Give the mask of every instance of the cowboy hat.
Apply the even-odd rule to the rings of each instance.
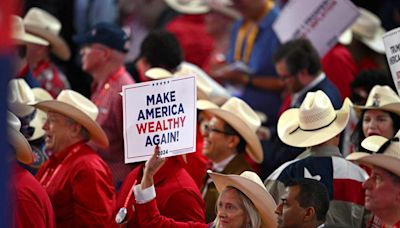
[[[41,110],[37,109],[34,117],[30,123],[29,126],[34,128],[34,131],[33,135],[27,140],[32,141],[38,139],[44,136],[45,135],[45,131],[43,130],[43,126],[47,118],[47,117],[46,113]],[[33,88],[32,91],[34,95],[36,101],[54,100],[50,93],[45,90],[41,88]]]
[[[333,106],[328,96],[323,91],[319,90],[315,92],[308,92],[300,108],[293,108],[284,112],[279,119],[277,129],[279,138],[285,143],[291,146],[298,147],[309,147],[317,145],[327,141],[342,132],[348,123],[350,111],[351,102],[347,97],[345,100],[341,109],[335,111]]]
[[[365,105],[364,106],[356,105],[353,106],[355,111],[359,114],[364,110],[373,109],[381,110],[386,111],[392,112],[400,116],[400,97],[388,86],[375,85],[371,90],[369,94]]]
[[[373,154],[362,152],[354,152],[347,156],[346,159],[369,165],[377,166],[385,169],[391,172],[400,177],[400,148],[399,131],[393,139],[388,139],[382,136],[378,136],[376,135],[368,137],[362,141],[362,146],[367,149],[374,152]]]
[[[14,43],[19,44],[33,43],[34,44],[45,45],[45,46],[49,45],[49,42],[43,39],[33,35],[26,33],[23,22],[22,18],[18,16],[13,15],[12,18],[12,38],[14,42]]]
[[[109,146],[109,142],[107,136],[103,130],[96,121],[96,118],[98,114],[98,109],[95,104],[88,99],[82,95],[72,90],[62,90],[55,100],[51,100],[36,102],[31,103],[31,105],[46,112],[56,112],[61,114],[72,119],[83,126],[89,133],[91,140],[101,147],[105,148]]]
[[[8,92],[8,103],[10,111],[19,117],[25,117],[33,113],[35,109],[27,104],[30,102],[36,101],[33,93],[31,89],[24,79],[11,79],[8,85],[9,94]]]
[[[385,54],[385,50],[383,42],[382,37],[386,31],[381,25],[381,21],[376,15],[369,11],[363,8],[359,8],[360,15],[354,23],[351,28],[352,32],[354,33],[355,37],[374,51],[381,54]]]
[[[246,103],[242,100],[233,96],[220,107],[217,105],[207,100],[197,100],[197,109],[207,111],[220,118],[226,122],[242,136],[247,143],[246,146],[246,151],[249,155],[255,162],[260,163],[263,161],[263,151],[260,142],[256,133],[257,129],[261,126],[261,122],[258,116],[252,108]]]
[[[263,184],[263,183],[257,174],[253,172],[249,171],[245,171],[239,175],[228,175],[216,173],[209,170],[207,172],[213,181],[219,193],[221,193],[225,188],[229,186],[233,187],[237,189],[245,195],[251,200],[258,212],[261,218],[262,223],[261,227],[277,227],[276,221],[276,216],[274,212],[276,208],[276,203]]]
[[[165,1],[169,7],[170,7],[174,10],[180,13],[187,14],[204,14],[208,12],[209,12],[209,8],[205,1],[203,0],[165,0]]]
[[[350,28],[348,29],[347,29],[339,36],[338,41],[340,44],[344,45],[348,45],[352,42],[353,36],[353,34]]]
[[[58,57],[63,60],[67,60],[71,57],[71,53],[69,48],[65,41],[59,36],[62,26],[59,20],[49,13],[37,7],[32,7],[27,13],[23,19],[26,31],[42,38],[46,40],[50,43],[51,51]]]
[[[15,151],[17,160],[21,162],[22,163],[29,165],[33,163],[34,161],[34,155],[30,146],[28,142],[24,136],[19,132],[20,126],[21,128],[21,123],[17,117],[12,113],[8,112],[7,117],[8,127],[8,131],[9,143],[11,144]]]

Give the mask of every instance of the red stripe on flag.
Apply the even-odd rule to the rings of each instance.
[[[365,193],[363,188],[362,187],[362,182],[359,182],[355,180],[347,179],[335,179],[333,182],[333,199],[342,201],[351,202],[360,205],[364,206]]]

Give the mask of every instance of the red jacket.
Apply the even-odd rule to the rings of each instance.
[[[115,207],[115,191],[112,182],[111,172],[103,160],[88,146],[85,143],[81,142],[71,146],[65,150],[52,155],[43,165],[35,176],[45,188],[52,202],[56,218],[57,228],[68,227],[108,227],[114,223],[112,215]]]
[[[190,176],[182,166],[179,160],[175,157],[170,157],[166,162],[162,168],[158,171],[154,177],[154,182],[157,198],[157,207],[162,215],[180,221],[192,221],[203,222],[205,221],[204,212],[205,205],[197,186]],[[133,184],[137,179],[137,184],[141,182],[144,164],[141,164],[130,173],[125,180],[118,194],[117,201],[117,212],[119,208],[123,207],[128,195],[131,190]],[[128,223],[128,227],[139,227],[137,215],[133,213],[132,206],[135,201],[133,193],[127,202],[127,208],[128,212],[127,217]]]

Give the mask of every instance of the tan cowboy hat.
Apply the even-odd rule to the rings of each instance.
[[[209,8],[205,1],[203,0],[165,0],[165,1],[169,7],[170,7],[174,10],[180,13],[187,14],[204,14],[208,12],[209,12]]]
[[[82,95],[72,90],[66,90],[62,90],[55,100],[50,100],[31,103],[31,105],[46,112],[50,111],[59,113],[72,119],[83,126],[89,133],[91,140],[101,147],[106,148],[110,145],[107,136],[103,130],[96,121],[96,118],[98,114],[98,109],[95,104],[88,99]]]
[[[38,139],[44,136],[45,135],[45,131],[43,130],[43,126],[47,118],[47,114],[41,110],[37,109],[34,117],[30,123],[29,125],[34,128],[34,132],[33,135],[27,140],[32,141]],[[53,100],[53,98],[50,93],[43,89],[38,87],[39,88],[33,88],[32,91],[37,102],[42,101],[49,100]]]
[[[274,200],[263,184],[259,176],[255,173],[250,171],[246,171],[239,175],[228,175],[216,173],[209,170],[207,171],[214,183],[219,193],[221,193],[226,187],[230,186],[236,188],[249,198],[252,202],[256,208],[261,218],[262,223],[260,227],[266,228],[270,228],[277,227],[277,222],[276,216],[274,212],[276,208],[276,204]]]
[[[22,18],[18,16],[13,15],[12,18],[12,38],[15,44],[20,44],[18,45],[29,43],[37,44],[46,46],[49,45],[49,42],[43,39],[33,35],[26,33],[23,22]]]
[[[383,42],[382,37],[386,31],[381,25],[381,21],[376,15],[369,11],[363,8],[359,8],[360,15],[354,23],[351,28],[352,31],[359,40],[370,48],[374,51],[381,54],[385,54],[385,50]]]
[[[351,101],[347,98],[346,98],[341,109],[335,111],[333,106],[328,96],[323,91],[319,90],[315,92],[308,92],[300,108],[293,108],[286,111],[282,114],[278,121],[277,132],[278,130],[278,135],[283,142],[291,146],[298,147],[311,147],[325,142],[339,134],[346,126],[349,120]]]
[[[8,131],[9,143],[11,144],[15,151],[17,160],[21,162],[22,163],[29,165],[33,163],[34,161],[34,155],[30,146],[28,142],[24,136],[19,132],[21,125],[21,123],[19,119],[13,113],[9,112],[8,111],[7,117],[8,127]]]
[[[8,85],[8,103],[10,111],[19,117],[24,117],[30,115],[35,109],[27,104],[36,100],[33,93],[31,89],[24,79],[11,79]]]
[[[263,161],[263,152],[260,141],[256,133],[257,129],[261,126],[261,122],[258,116],[255,112],[247,103],[240,99],[235,97],[232,97],[220,107],[217,105],[207,100],[197,100],[197,109],[207,111],[220,118],[225,121],[242,136],[247,143],[246,147],[246,151],[249,155],[255,162],[260,163]]]
[[[353,106],[355,111],[360,115],[363,110],[374,109],[392,112],[400,116],[400,97],[388,86],[375,85],[371,90],[368,96],[368,98],[365,105],[364,106],[356,105]]]
[[[237,19],[241,18],[241,14],[231,6],[233,5],[231,0],[206,0],[206,2],[208,6],[210,11],[215,11],[236,20]]]
[[[24,18],[24,23],[26,31],[33,34],[38,36],[48,41],[51,47],[51,51],[58,57],[62,60],[66,61],[71,57],[71,53],[69,48],[66,42],[59,35],[62,26],[59,20],[49,13],[39,8],[33,7],[27,13]]]
[[[368,137],[362,141],[362,146],[367,149],[374,152],[373,154],[362,152],[356,152],[352,153],[346,157],[346,159],[354,161],[371,166],[371,165],[380,167],[385,169],[391,172],[400,177],[400,148],[399,131],[393,139],[386,139],[385,137],[376,135]]]

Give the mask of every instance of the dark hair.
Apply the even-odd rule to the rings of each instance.
[[[306,69],[310,75],[316,76],[321,71],[321,67],[320,58],[316,50],[312,45],[310,41],[302,38],[303,39],[296,39],[285,43],[275,52],[273,61],[276,63],[282,60],[285,60],[287,69],[290,74],[295,75],[300,71]]]
[[[223,127],[225,132],[230,133],[232,135],[237,135],[240,139],[239,143],[236,148],[236,149],[238,153],[244,153],[245,151],[247,142],[245,140],[237,131],[226,122],[225,122]]]
[[[156,30],[149,33],[144,40],[141,45],[140,50],[140,57],[144,57],[152,67],[160,67],[170,71],[175,71],[176,69],[183,60],[183,55],[182,50],[175,36],[172,34],[164,30]]]
[[[296,200],[297,200],[302,208],[310,207],[314,207],[316,212],[316,216],[318,221],[325,221],[327,212],[329,208],[329,194],[326,186],[322,183],[313,179],[303,178],[298,179],[292,179],[288,181],[285,185],[285,187],[299,186],[300,190],[299,194]]]
[[[365,113],[368,109],[364,109],[361,113],[360,117],[350,137],[350,139],[352,143],[355,147],[354,149],[360,152],[367,152],[371,153],[372,152],[367,150],[361,146],[361,142],[366,138],[364,135],[362,126],[363,124],[363,120]],[[394,133],[396,133],[399,129],[400,131],[400,117],[396,114],[389,111],[382,110],[380,111],[387,112],[392,120],[393,124]]]

